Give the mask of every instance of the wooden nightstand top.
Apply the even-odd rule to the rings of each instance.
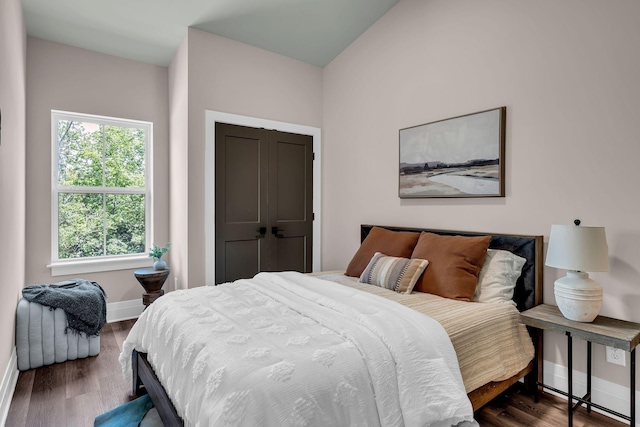
[[[167,276],[170,274],[171,270],[167,268],[163,270],[156,270],[152,268],[142,268],[144,269],[139,269],[134,271],[134,275],[137,277],[151,277],[155,276],[162,277]]]
[[[542,304],[520,313],[520,321],[528,326],[560,333],[570,332],[573,337],[596,343],[621,349],[627,351],[633,350],[640,342],[640,324],[603,316],[599,316],[591,323],[576,322],[565,318],[556,306]]]

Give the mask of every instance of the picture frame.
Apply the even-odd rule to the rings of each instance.
[[[505,144],[506,106],[473,113],[402,129],[399,132],[399,179],[398,194],[401,199],[424,198],[505,197],[505,164],[504,160]]]

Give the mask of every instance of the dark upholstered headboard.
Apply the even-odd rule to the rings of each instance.
[[[403,231],[420,232],[424,231],[441,235],[451,235],[470,236],[491,235],[492,237],[489,248],[507,250],[526,259],[522,274],[517,282],[513,298],[519,311],[523,311],[541,303],[543,290],[542,282],[543,266],[543,236],[515,235],[444,230],[386,226],[376,226],[393,231]],[[361,242],[365,239],[374,225],[361,225]]]

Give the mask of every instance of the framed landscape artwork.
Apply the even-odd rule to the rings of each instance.
[[[425,124],[400,130],[399,198],[500,197],[504,197],[504,157],[506,106],[494,109]]]

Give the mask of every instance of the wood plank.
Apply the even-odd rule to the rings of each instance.
[[[561,425],[566,424],[566,421],[559,423],[555,420],[540,419],[536,414],[524,411],[520,408],[509,405],[507,405],[500,413],[498,417],[491,418],[484,420],[478,419],[479,424],[483,422],[488,425],[498,425],[506,427],[519,426],[553,427],[561,426]],[[477,416],[476,418],[481,418]]]
[[[94,423],[95,417],[104,412],[101,407],[101,395],[99,391],[95,391],[93,392],[87,393],[75,396],[66,400],[65,404],[66,414],[66,426],[92,426]]]
[[[17,427],[26,426],[27,415],[28,413],[35,376],[35,370],[26,371],[20,372],[11,404],[6,424],[8,426],[13,426]]]
[[[119,344],[111,324],[106,324],[101,333],[101,349],[100,354],[96,356],[92,369],[96,372],[98,372],[99,383],[102,384],[103,380],[106,378],[114,376],[114,373],[121,371],[121,366],[118,360],[121,350],[121,344]],[[130,329],[127,329],[118,328],[118,332],[119,336]],[[122,375],[117,376],[122,377]]]
[[[532,395],[526,393],[525,387],[519,382],[507,392],[476,413],[476,419],[481,427],[554,427],[567,425],[566,400],[547,393],[541,393],[539,402],[535,403]],[[601,414],[595,412],[587,413],[586,409],[580,408],[574,415],[574,427],[620,427],[629,425],[620,422]]]
[[[66,382],[65,395],[66,399],[71,399],[87,393],[96,392],[100,391],[99,378],[94,374],[98,355],[92,357],[84,358],[66,362]]]
[[[556,306],[542,304],[519,314],[521,322],[530,326],[563,334],[568,331],[576,338],[629,351],[635,348],[640,342],[640,324],[607,317],[599,316],[591,323],[576,322],[565,318]]]
[[[61,363],[35,369],[35,376],[31,395],[29,408],[27,416],[26,425],[30,427],[36,427],[61,426],[66,425],[66,409],[65,405],[66,383],[66,363]]]
[[[109,324],[112,330],[112,332],[115,338],[119,348],[121,349],[126,338],[130,330],[134,323],[135,323],[136,319],[131,319],[123,321],[119,322],[116,322]]]
[[[115,335],[114,330],[120,335],[123,335],[129,331],[134,322],[128,321],[105,325],[101,334],[101,352],[96,358],[95,371],[93,375],[99,378],[100,396],[101,395],[99,413],[102,413],[128,402],[136,397],[130,393],[129,382],[125,380],[121,372],[121,366],[118,360],[121,350]]]

